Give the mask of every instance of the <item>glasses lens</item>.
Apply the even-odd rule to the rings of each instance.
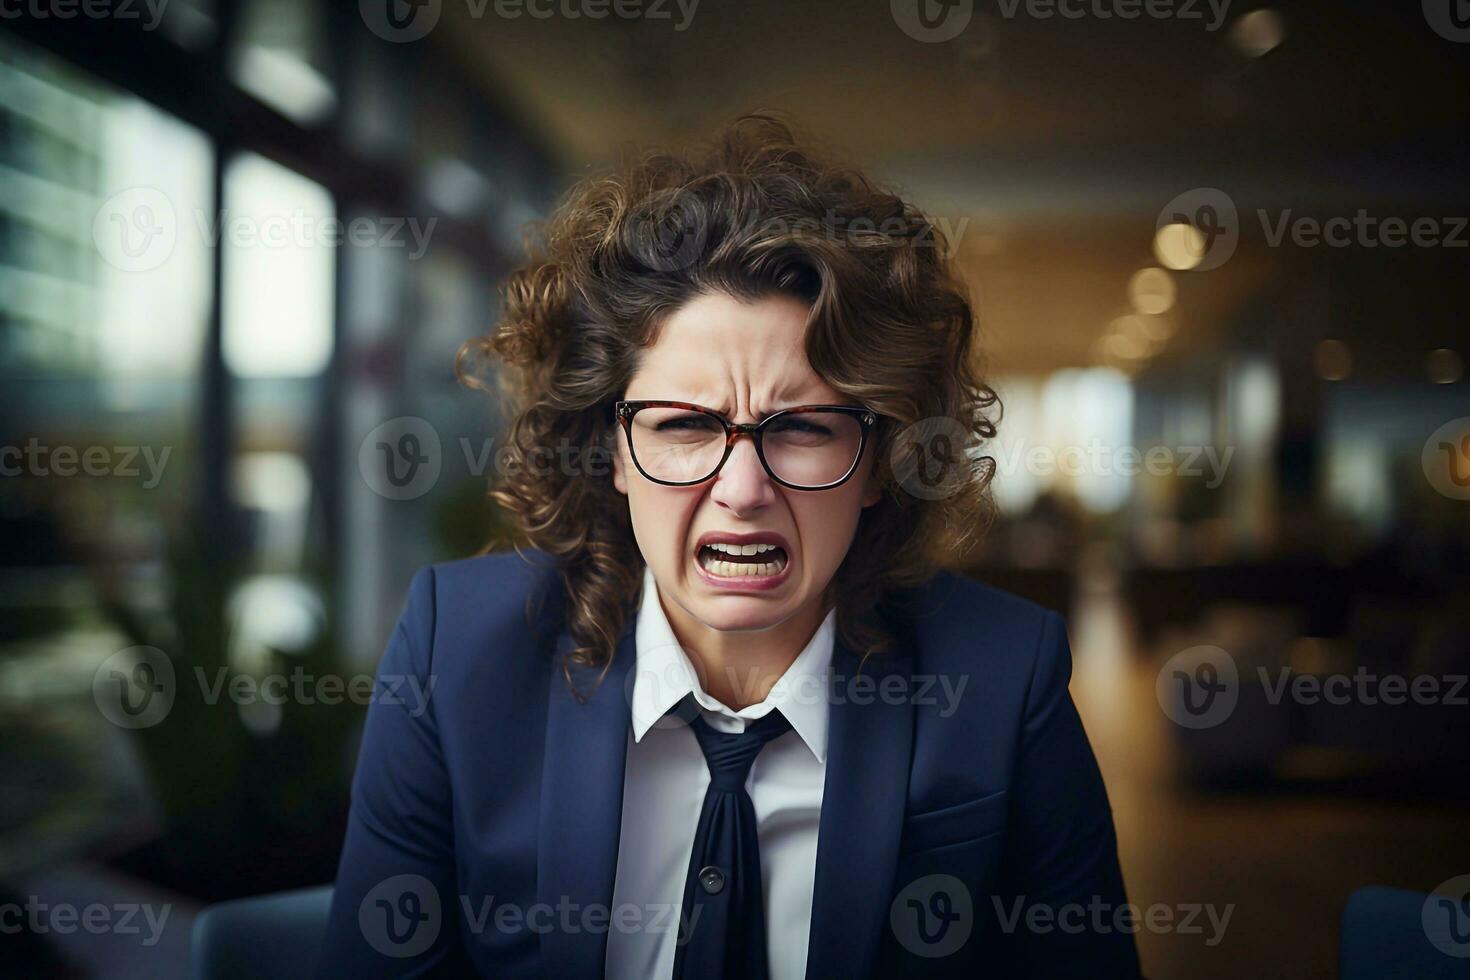
[[[724,428],[716,418],[702,413],[676,408],[648,407],[640,410],[633,416],[629,429],[632,450],[639,467],[653,479],[676,483],[695,482],[711,476],[724,454],[726,440]]]
[[[821,487],[837,482],[847,475],[857,459],[863,436],[862,425],[853,414],[817,410],[789,413],[772,420],[765,428],[763,440],[764,454],[772,472],[782,481],[799,487]]]

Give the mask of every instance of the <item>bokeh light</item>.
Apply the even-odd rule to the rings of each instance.
[[[1192,225],[1181,221],[1161,226],[1156,233],[1154,241],[1154,253],[1159,262],[1168,269],[1186,271],[1199,265],[1208,247],[1204,235]]]
[[[1166,270],[1156,267],[1149,267],[1136,272],[1129,282],[1129,296],[1135,310],[1143,314],[1156,315],[1164,313],[1173,307],[1177,297],[1177,289],[1173,279]]]

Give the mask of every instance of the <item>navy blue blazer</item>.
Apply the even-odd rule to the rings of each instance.
[[[863,664],[840,640],[834,650],[828,749],[806,974],[807,978],[909,975],[1137,977],[1139,968],[1105,787],[1068,690],[1070,654],[1062,618],[1027,601],[947,572],[905,595],[905,613],[892,620],[901,648]],[[595,977],[602,975],[609,928],[672,928],[653,911],[611,909],[619,843],[636,617],[630,615],[605,681],[583,702],[572,696],[558,659],[571,642],[558,623],[563,591],[550,556],[531,551],[436,564],[418,572],[380,666],[352,788],[352,807],[319,969],[323,976]],[[596,671],[574,669],[578,689],[590,691]]]

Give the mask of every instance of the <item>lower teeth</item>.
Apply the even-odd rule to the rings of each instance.
[[[738,563],[720,559],[707,558],[702,555],[700,559],[701,566],[715,576],[724,577],[752,577],[776,575],[784,567],[785,561],[781,559],[773,561],[753,563]]]

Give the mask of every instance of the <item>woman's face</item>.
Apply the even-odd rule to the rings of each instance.
[[[626,438],[620,434],[614,462],[614,486],[627,496],[637,543],[659,586],[661,597],[704,626],[721,631],[767,630],[799,615],[825,611],[824,592],[850,547],[862,509],[881,499],[869,445],[852,477],[836,488],[817,491],[793,490],[774,482],[761,464],[750,437],[739,437],[718,475],[695,486],[673,487],[650,482],[633,464]],[[808,307],[794,297],[774,296],[743,302],[721,292],[694,297],[666,318],[629,382],[624,398],[684,401],[713,409],[734,422],[758,422],[780,409],[803,404],[854,404],[820,379],[807,362],[803,346]],[[759,534],[765,544],[779,540],[786,562],[766,562],[772,551],[727,564],[700,545],[712,536]]]

